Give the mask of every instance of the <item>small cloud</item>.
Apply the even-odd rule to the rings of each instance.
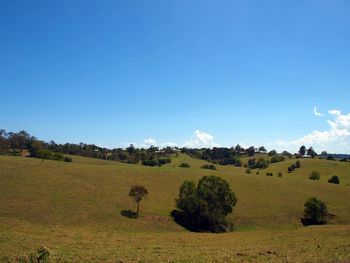
[[[145,139],[144,142],[145,146],[149,147],[152,146],[157,146],[157,144],[156,140],[152,138],[147,138],[149,139]]]
[[[341,111],[340,110],[332,109],[333,110],[329,110],[328,113],[331,115],[337,116],[341,115]]]
[[[279,147],[291,147],[295,150],[302,145],[317,147],[324,149],[332,150],[338,152],[343,151],[348,152],[348,148],[350,135],[350,114],[342,114],[340,110],[333,109],[328,111],[329,114],[333,116],[334,120],[327,120],[328,126],[329,124],[329,129],[323,131],[315,130],[308,134],[298,139],[290,141],[278,141],[273,144]]]
[[[202,131],[198,130],[196,130],[190,140],[189,140],[184,143],[184,147],[195,148],[209,148],[218,146],[218,144],[214,142],[214,137],[211,135]]]
[[[313,108],[314,112],[314,114],[317,116],[322,117],[325,115],[322,113],[317,111],[317,107],[315,107]]]

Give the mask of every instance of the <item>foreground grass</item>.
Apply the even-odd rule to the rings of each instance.
[[[258,176],[254,173],[250,175],[244,173],[245,169],[231,166],[217,166],[219,171],[210,171],[199,168],[206,162],[193,159],[185,155],[179,155],[173,162],[163,167],[149,167],[78,157],[73,157],[73,163],[46,161],[28,158],[0,156],[0,260],[13,259],[19,255],[26,255],[40,246],[48,246],[52,251],[52,256],[55,261],[82,261],[113,262],[117,260],[128,261],[275,261],[299,261],[314,262],[325,261],[346,262],[350,257],[350,203],[346,201],[350,198],[350,164],[323,160],[302,160],[302,167],[291,174],[285,174],[282,178],[265,176],[265,172],[271,171],[277,174],[279,170],[285,170],[295,159],[272,165]],[[233,214],[228,218],[235,224],[236,232],[223,234],[206,234],[190,233],[173,222],[169,216],[180,185],[186,178],[197,181],[201,176],[210,174],[219,175],[229,182],[238,199],[238,204]],[[304,201],[311,196],[316,196],[326,201],[331,213],[335,215],[329,226],[309,227],[302,227],[300,223]],[[135,206],[127,195],[131,186],[136,183],[145,185],[150,193],[148,198],[141,203],[142,216],[137,220],[124,217],[119,213],[125,209],[134,209]],[[307,179],[310,170],[318,170],[321,174],[321,180],[316,182]],[[326,179],[336,173],[341,179],[341,185],[328,184]],[[178,168],[180,162],[188,162],[192,168]]]

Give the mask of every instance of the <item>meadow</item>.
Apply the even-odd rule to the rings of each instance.
[[[231,262],[350,262],[350,201],[350,163],[315,159],[301,159],[301,168],[287,174],[287,167],[294,163],[295,159],[273,164],[256,174],[256,170],[246,175],[244,167],[224,166],[217,165],[216,172],[199,168],[207,162],[180,154],[172,158],[172,162],[161,167],[151,167],[73,156],[72,163],[21,157],[0,156],[0,262],[15,261],[42,246],[50,248],[52,261],[67,262],[204,262],[212,261]],[[234,225],[234,232],[220,234],[204,233],[191,233],[175,223],[169,215],[175,207],[175,201],[180,186],[184,180],[191,179],[197,182],[202,176],[211,174],[220,176],[229,182],[238,199],[238,203],[229,219]],[[304,227],[301,222],[305,200],[312,196],[318,197],[326,202],[332,217],[327,225]],[[136,206],[128,196],[129,188],[135,184],[142,184],[149,190],[149,196],[141,202],[139,219],[131,219],[121,215],[122,210],[130,209],[135,210]],[[321,177],[320,181],[312,181],[307,178],[312,170],[320,171]],[[333,175],[339,175],[340,185],[328,184],[328,179]],[[181,162],[188,162],[192,168],[182,168],[178,167]],[[266,176],[265,172],[272,172],[274,176]],[[283,177],[277,177],[277,172],[283,172]]]

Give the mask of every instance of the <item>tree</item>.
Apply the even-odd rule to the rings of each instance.
[[[316,155],[317,157],[317,153],[314,151],[313,147],[309,147],[311,148],[307,149],[307,155],[310,155],[313,159]]]
[[[17,133],[10,132],[9,135],[9,139],[11,146],[12,147],[19,150],[19,155],[21,155],[23,150],[24,149],[25,149],[30,139],[30,135],[26,132],[25,131],[21,131]]]
[[[253,156],[255,153],[255,148],[256,147],[252,146],[247,149],[246,150],[247,155],[248,153],[248,156]]]
[[[259,152],[266,152],[267,151],[265,147],[263,146],[261,146],[258,148]]]
[[[302,167],[301,166],[301,163],[298,159],[295,163],[295,167],[298,168]]]
[[[320,179],[320,175],[319,172],[315,171],[311,172],[311,173],[309,177],[309,179],[314,180],[319,180]]]
[[[233,207],[237,204],[237,199],[235,195],[231,190],[229,185],[223,178],[212,175],[210,176],[204,176],[198,183],[196,188],[194,181],[186,181],[181,185],[178,199],[176,199],[176,206],[181,211],[173,211],[172,214],[177,221],[193,231],[204,231],[221,232],[226,231],[227,227],[226,216],[233,211]]]
[[[311,197],[305,202],[304,207],[304,224],[308,225],[313,224],[322,224],[326,223],[326,218],[328,214],[327,207],[325,203],[321,200],[315,197]]]
[[[333,175],[328,181],[328,183],[339,184],[340,182],[339,177],[335,175]]]
[[[277,151],[275,150],[270,150],[272,151],[268,152],[268,156],[273,156],[277,154]]]
[[[136,213],[137,215],[139,212],[139,206],[141,201],[148,195],[148,191],[147,190],[144,186],[140,185],[133,185],[129,193],[129,196],[133,198],[134,202],[137,204],[137,208]]]
[[[301,146],[299,150],[299,154],[303,156],[306,154],[306,147],[305,146]]]

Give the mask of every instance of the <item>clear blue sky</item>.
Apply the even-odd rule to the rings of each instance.
[[[342,152],[349,148],[350,128],[347,123],[350,109],[350,1],[326,0],[304,1],[247,1],[207,1],[203,0],[151,1],[30,1],[2,0],[0,4],[0,127],[10,131],[26,130],[40,138],[60,142],[84,142],[113,147],[132,142],[142,145],[145,139],[154,139],[160,145],[165,142],[174,142],[181,146],[186,142],[199,139],[198,145],[203,142],[196,130],[201,131],[213,145],[231,146],[240,143],[247,145],[266,145],[270,148],[280,146],[293,150],[299,142],[314,144],[317,150],[328,149],[335,152]],[[335,132],[327,121],[334,121],[337,125]],[[340,110],[341,114],[327,114],[332,109]],[[325,116],[314,115],[314,107]],[[321,133],[312,134],[315,130]]]

